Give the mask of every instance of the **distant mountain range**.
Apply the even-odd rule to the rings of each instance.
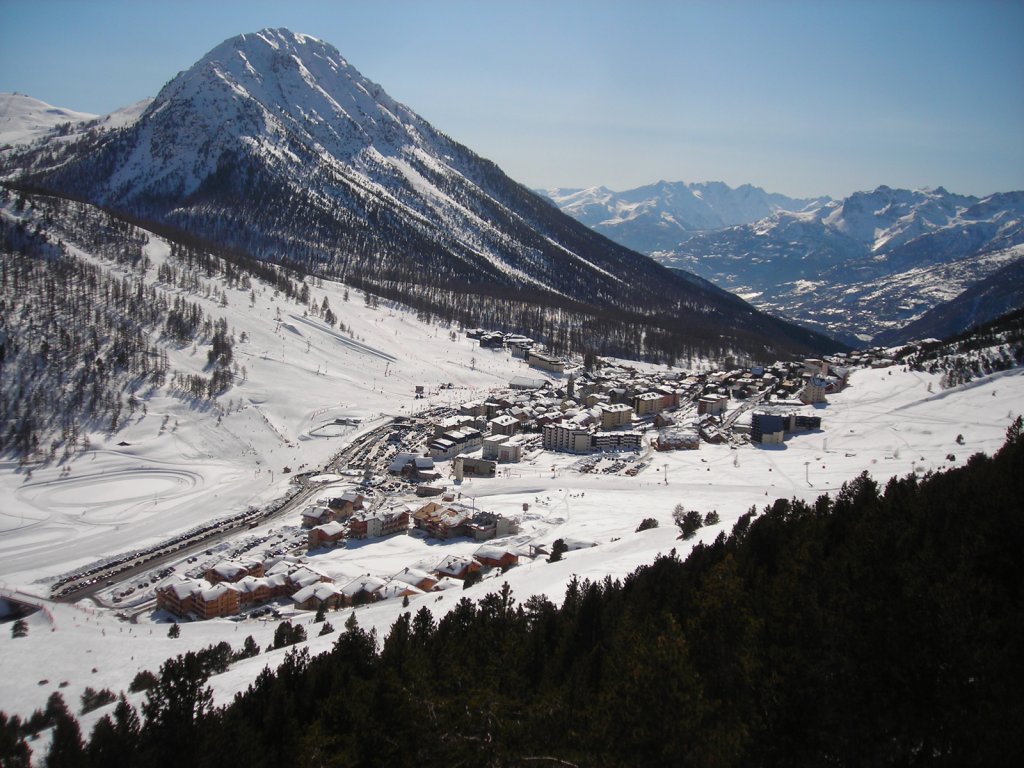
[[[690,271],[749,300],[760,308],[793,319],[854,345],[874,341],[896,343],[931,328],[939,335],[959,331],[976,322],[983,322],[1024,303],[1024,297],[1017,285],[993,276],[1024,258],[1024,192],[999,193],[983,198],[953,194],[943,189],[910,191],[883,186],[839,200],[788,200],[754,188],[663,183],[608,196],[603,189],[551,194],[563,210],[622,243],[637,246],[661,263]],[[670,212],[685,195],[684,190],[701,190],[711,186],[716,195],[700,194],[710,210],[687,231],[668,245],[682,217]],[[926,314],[947,319],[933,328]],[[599,221],[599,200],[610,215]],[[952,308],[940,307],[964,294]],[[726,223],[717,228],[710,226],[716,219]],[[761,215],[769,204],[775,209]]]
[[[593,229],[630,248],[645,254],[671,249],[692,233],[713,230],[755,222],[779,211],[796,211],[816,208],[828,202],[830,198],[795,199],[746,184],[734,189],[721,182],[692,183],[660,181],[654,184],[616,193],[602,186],[588,189],[559,188],[536,191],[547,196],[562,210]]]
[[[49,131],[20,129],[26,138],[0,151],[0,175],[8,186],[79,199],[199,241],[314,274],[329,275],[448,320],[521,328],[559,348],[669,359],[696,353],[752,355],[761,358],[836,348],[834,341],[758,312],[747,303],[690,276],[678,275],[594,233],[419,117],[351,67],[331,45],[281,28],[230,38],[169,82],[152,101],[103,119],[69,115]]]

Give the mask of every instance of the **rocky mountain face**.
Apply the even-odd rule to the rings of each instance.
[[[661,357],[713,346],[761,356],[834,347],[829,340],[757,312],[745,302],[674,273],[589,230],[417,116],[351,67],[331,45],[281,28],[230,38],[168,83],[137,118],[93,125],[64,140],[39,141],[3,152],[0,169],[7,185],[81,199],[186,236],[309,273],[330,275],[451,320],[484,320],[525,327],[559,346]]]
[[[954,194],[943,189],[910,191],[881,186],[871,192],[859,192],[843,200],[811,201],[801,210],[779,207],[758,220],[689,232],[668,246],[666,224],[636,217],[629,221],[634,230],[616,230],[609,218],[591,225],[621,242],[646,242],[644,251],[663,264],[692,272],[751,301],[755,306],[825,332],[852,345],[905,338],[901,330],[935,308],[978,286],[1024,255],[1024,192],[1002,193],[982,198]],[[979,300],[974,293],[965,293],[964,304],[975,307],[969,312],[943,315],[981,322],[1013,307],[1013,291],[1003,291],[998,299]],[[563,210],[588,223],[598,220],[594,197],[581,194],[575,198],[559,197]],[[926,325],[911,327],[909,333],[921,332]],[[942,326],[951,333],[966,328]]]

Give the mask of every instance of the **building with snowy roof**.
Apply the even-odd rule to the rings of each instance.
[[[231,615],[238,613],[240,606],[240,600],[239,593],[233,584],[220,583],[200,590],[192,594],[192,601],[193,611],[203,620]]]
[[[432,590],[437,583],[438,579],[432,574],[420,569],[406,567],[401,571],[392,577],[392,581],[397,581],[405,583],[415,587],[424,592]]]
[[[705,414],[718,416],[724,413],[726,409],[728,401],[728,397],[720,394],[710,394],[699,398],[697,411],[700,416]]]
[[[602,429],[607,430],[630,425],[634,414],[634,408],[625,403],[599,403],[595,405],[600,415]]]
[[[504,414],[496,417],[489,422],[489,428],[492,435],[502,435],[511,436],[517,433],[520,427],[520,421],[515,415],[509,414]]]
[[[335,609],[341,606],[344,602],[344,596],[341,590],[334,583],[322,583],[311,584],[296,591],[290,598],[297,608],[306,610]]]
[[[697,429],[693,426],[671,426],[659,432],[655,442],[656,449],[660,451],[675,450],[690,450],[699,449],[700,439]]]
[[[262,563],[258,561],[250,561],[242,562],[234,560],[224,560],[206,570],[204,576],[210,584],[216,584],[222,582],[236,582],[247,576],[263,576],[265,571]]]
[[[558,452],[581,453],[589,453],[591,449],[591,434],[588,429],[572,424],[559,423],[545,425],[542,434],[542,444],[544,449]]]
[[[643,436],[641,432],[632,430],[625,431],[597,431],[592,436],[592,447],[598,450],[603,451],[638,450],[643,446]]]
[[[829,383],[826,379],[820,376],[811,376],[806,381],[799,395],[801,401],[806,404],[826,403],[826,393]]]
[[[512,389],[523,390],[538,390],[550,386],[549,380],[543,378],[539,378],[522,376],[515,376],[510,380],[509,385]]]
[[[415,586],[402,581],[392,580],[379,589],[377,593],[379,600],[383,600],[399,598],[414,597],[424,594],[423,590]]]
[[[206,587],[206,583],[196,580],[181,580],[162,585],[156,588],[157,607],[179,617],[183,617],[193,612],[193,607],[192,595]]]
[[[531,349],[526,354],[526,363],[532,367],[557,373],[562,373],[565,369],[565,363],[562,359]]]
[[[246,576],[234,585],[239,594],[240,608],[263,603],[282,595],[286,593],[286,581],[282,579],[273,580],[268,577],[258,577]]]
[[[440,577],[446,577],[463,580],[467,577],[469,573],[482,570],[481,564],[473,558],[460,555],[450,555],[445,558],[435,567],[434,572]]]
[[[315,549],[321,547],[333,547],[344,543],[346,532],[346,526],[339,521],[333,521],[310,529],[307,535],[307,545],[308,549]]]
[[[338,513],[334,510],[327,506],[313,505],[309,505],[303,511],[301,517],[301,524],[303,528],[310,528],[330,522],[337,519]]]
[[[386,584],[386,580],[368,574],[355,579],[341,587],[346,605],[359,605],[377,601],[380,597],[380,592]]]
[[[478,548],[473,554],[473,558],[479,562],[484,568],[500,568],[504,569],[518,565],[519,559],[519,554],[510,548],[492,544],[486,544]]]

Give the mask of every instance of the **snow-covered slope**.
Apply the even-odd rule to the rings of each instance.
[[[425,607],[440,616],[464,597],[477,599],[508,582],[519,600],[541,593],[560,603],[572,575],[591,579],[620,578],[674,548],[683,558],[697,541],[710,542],[752,506],[760,510],[777,497],[813,499],[866,471],[882,484],[891,476],[919,472],[960,464],[977,451],[992,453],[1001,445],[1007,425],[1024,400],[1024,379],[1019,368],[950,390],[939,390],[939,377],[896,368],[854,371],[850,387],[821,410],[823,432],[794,438],[775,448],[704,446],[699,450],[658,454],[657,464],[634,478],[572,471],[575,457],[551,456],[520,468],[518,477],[467,480],[465,491],[478,507],[523,517],[526,539],[549,544],[557,537],[596,545],[569,552],[560,563],[531,560],[468,589],[413,598],[407,609],[397,599],[355,609],[360,626],[383,635],[400,613]],[[181,442],[181,448],[161,447],[152,427],[159,415],[152,415],[135,426],[136,445],[127,450],[109,446],[76,462],[65,478],[57,468],[38,477],[50,501],[36,488],[36,504],[27,499],[24,478],[5,471],[1,497],[15,515],[63,517],[63,526],[43,523],[0,541],[34,544],[36,552],[47,552],[43,538],[86,537],[97,521],[51,506],[54,500],[75,498],[90,510],[105,503],[117,510],[136,505],[120,524],[143,527],[148,504],[150,522],[172,513],[217,513],[247,494],[270,489],[266,477],[252,477],[255,456],[242,454],[223,464],[202,458],[217,430],[184,424],[163,443]],[[144,613],[136,623],[125,623],[87,603],[53,606],[30,617],[27,641],[0,632],[0,652],[6,671],[0,678],[0,710],[25,717],[57,689],[73,703],[87,686],[125,690],[138,670],[156,670],[167,657],[224,640],[237,649],[250,633],[262,648],[270,643],[278,622],[267,618],[185,623],[177,640],[167,638],[167,625]],[[477,544],[461,540],[442,544],[407,536],[374,541],[314,558],[316,567],[338,574],[394,575],[404,567],[437,562],[448,553],[469,554]],[[316,389],[313,377],[278,365],[278,374],[260,373],[269,396],[258,405],[280,427],[292,431],[304,423],[302,408],[324,407],[359,391],[335,376]],[[264,667],[281,663],[285,649],[233,664],[230,670],[209,680],[219,703],[248,686]],[[671,510],[679,503],[702,512],[719,511],[721,524],[702,529],[693,541],[678,541]],[[185,504],[186,491],[142,489],[158,460],[165,471],[196,474],[198,492]],[[417,327],[410,317],[372,312],[378,344]],[[256,406],[250,403],[242,413],[225,418],[222,427],[260,445],[274,443],[244,418]],[[289,613],[311,636],[305,644],[314,653],[329,648],[337,636],[317,637],[310,612]],[[289,379],[309,393],[302,404],[287,405]],[[310,459],[322,451],[315,440],[302,440],[295,449]],[[122,478],[136,483],[106,487],[99,481],[119,469]],[[638,523],[649,516],[659,521],[659,528],[637,533]],[[283,351],[289,360],[303,360],[301,345]],[[82,720],[85,731],[109,709],[105,708]],[[327,618],[338,628],[351,610]],[[446,376],[469,372],[443,363]],[[456,344],[442,360],[461,358]],[[415,341],[431,349],[429,338],[425,333]],[[4,574],[9,589],[19,582]],[[252,532],[256,536],[268,535],[265,527]]]
[[[69,130],[78,124],[94,120],[96,115],[56,107],[20,93],[0,93],[0,147],[10,144],[26,144],[53,132],[60,126]]]
[[[756,314],[742,301],[704,289],[593,233],[505,175],[496,166],[446,136],[360,74],[330,44],[282,29],[268,29],[227,40],[167,84],[137,120],[122,129],[84,132],[76,142],[49,143],[3,157],[7,178],[27,186],[76,197],[267,259],[332,277],[450,315],[483,296],[516,297],[516,308],[531,300],[545,306],[583,305],[604,318],[610,308],[617,323],[659,325],[653,338],[676,338],[679,344],[716,343],[723,333],[736,345],[753,350],[827,348],[829,341]],[[614,336],[604,327],[587,342],[600,350]]]
[[[755,222],[779,211],[799,211],[820,206],[828,202],[828,198],[794,199],[747,184],[734,189],[721,182],[688,183],[660,181],[654,184],[619,192],[603,187],[580,189],[557,188],[539,191],[547,196],[565,213],[618,242],[642,253],[670,249],[692,232],[718,229]]]
[[[85,447],[87,455],[72,462],[58,454],[46,467],[21,467],[14,457],[0,462],[0,581],[46,594],[49,582],[31,583],[105,557],[160,541],[196,526],[282,497],[289,488],[292,474],[322,463],[340,447],[339,442],[395,416],[474,397],[526,371],[525,363],[504,353],[482,355],[475,342],[445,326],[423,323],[414,312],[371,300],[361,292],[328,280],[310,288],[308,301],[287,297],[274,285],[253,281],[233,282],[208,277],[205,270],[173,256],[168,241],[145,232],[137,269],[110,254],[129,250],[127,244],[97,252],[60,224],[63,215],[48,208],[52,239],[120,281],[143,274],[160,295],[196,304],[212,318],[223,318],[234,339],[232,386],[216,399],[193,398],[173,379],[209,375],[208,338],[182,344],[168,337],[161,326],[151,335],[167,355],[171,372],[162,385],[140,379],[130,384],[120,399],[135,398],[139,406],[125,410],[116,431],[75,411],[56,415],[55,424],[72,424],[79,434],[71,455]],[[35,362],[31,354],[19,358],[11,348],[16,342],[33,349],[40,340],[7,338],[10,324],[0,317],[0,347],[6,350],[2,370],[5,408],[21,378],[34,377],[59,390],[71,376],[48,377],[57,360],[46,369],[18,370]],[[89,207],[73,203],[67,216],[82,221],[91,215]],[[36,223],[46,214],[29,205],[20,215]],[[331,324],[309,307],[330,308],[337,320]],[[160,279],[166,265],[179,271],[177,280]],[[44,448],[61,435],[41,433]],[[318,430],[342,418],[353,424]],[[427,398],[416,398],[416,386],[426,387]]]

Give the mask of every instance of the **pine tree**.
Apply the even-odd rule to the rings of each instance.
[[[46,768],[81,768],[86,766],[86,755],[79,725],[67,708],[59,693],[53,693],[48,701],[47,713],[53,725],[53,730],[50,747],[44,762]]]
[[[212,690],[205,685],[208,674],[205,666],[197,654],[190,652],[169,660],[162,665],[158,683],[148,691],[142,709],[146,725],[147,746],[158,764],[190,764],[194,762],[193,756],[198,746],[192,736],[195,724],[203,720],[212,710]]]
[[[31,751],[25,739],[22,728],[23,724],[17,716],[8,717],[5,713],[0,712],[0,764],[6,768],[30,768]]]
[[[129,686],[129,692],[135,693],[149,690],[157,684],[158,680],[157,676],[149,670],[142,670],[135,675]]]
[[[254,657],[260,653],[259,647],[251,634],[245,638],[241,649],[234,655],[236,660],[244,659]]]
[[[137,713],[122,694],[115,708],[113,719],[107,714],[97,722],[92,732],[88,747],[88,754],[92,766],[125,766],[133,764],[138,746],[141,724]]]
[[[116,700],[115,694],[110,689],[104,689],[97,691],[90,686],[87,686],[81,696],[81,714],[85,714]]]
[[[562,560],[564,553],[568,551],[568,547],[563,538],[558,538],[553,543],[551,552],[546,562],[553,563]]]

